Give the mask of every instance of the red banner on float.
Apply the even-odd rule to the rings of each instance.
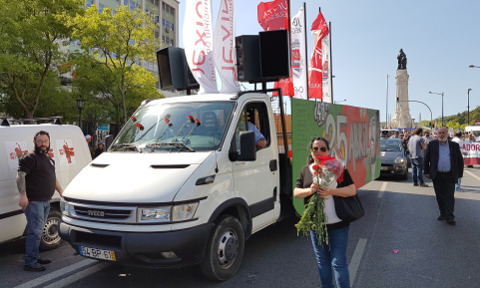
[[[321,12],[320,12],[314,22],[313,22],[311,30],[315,32],[315,37],[312,54],[310,62],[309,71],[309,99],[323,99],[323,94],[322,87],[323,83],[322,70],[322,60],[323,56],[322,51],[322,39],[329,33],[329,29],[327,24]]]
[[[276,0],[271,2],[261,2],[257,7],[257,18],[259,23],[265,31],[284,29],[289,29],[288,0]]]

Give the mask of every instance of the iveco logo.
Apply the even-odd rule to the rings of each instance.
[[[103,217],[105,216],[105,212],[104,211],[96,210],[88,210],[88,216],[99,217]]]

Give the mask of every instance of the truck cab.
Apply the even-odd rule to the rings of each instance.
[[[225,280],[233,276],[240,266],[245,246],[245,240],[252,234],[278,221],[281,213],[281,195],[291,198],[291,188],[281,183],[280,167],[285,160],[280,159],[277,144],[277,133],[269,96],[258,92],[187,96],[145,101],[135,112],[108,149],[81,171],[64,191],[64,198],[61,203],[62,219],[60,230],[61,237],[67,241],[83,256],[127,265],[161,267],[178,267],[199,264],[200,269],[208,279]],[[260,149],[256,148],[255,141],[259,137],[264,137],[267,145]]]

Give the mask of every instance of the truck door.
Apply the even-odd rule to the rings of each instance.
[[[232,140],[231,151],[238,151],[239,147],[239,135],[241,131],[254,131],[256,135],[256,161],[233,161],[234,176],[235,188],[237,196],[245,199],[249,206],[253,221],[253,231],[263,227],[265,225],[274,221],[278,215],[274,211],[278,190],[278,168],[276,148],[272,143],[277,143],[272,140],[271,126],[269,122],[268,111],[265,103],[259,102],[253,102],[246,105],[236,126],[235,136]]]

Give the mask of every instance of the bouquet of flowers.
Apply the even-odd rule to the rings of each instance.
[[[326,224],[327,221],[325,211],[324,212],[325,199],[319,196],[318,193],[314,193],[309,200],[305,207],[305,210],[299,222],[295,225],[297,229],[297,234],[307,235],[312,229],[319,237],[319,243],[322,244],[322,239],[328,246],[328,232]],[[318,156],[316,163],[312,166],[313,174],[313,180],[317,183],[319,187],[324,187],[332,189],[337,187],[337,181],[339,183],[343,182],[343,178],[344,166],[335,157],[327,156]]]

